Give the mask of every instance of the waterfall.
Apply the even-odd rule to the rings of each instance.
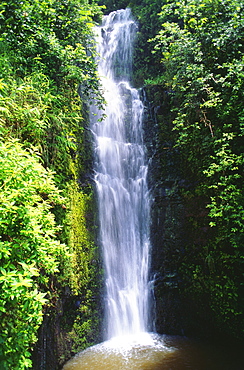
[[[143,131],[142,124],[144,107],[140,98],[138,91],[130,86],[133,43],[137,27],[129,9],[114,11],[104,18],[102,25],[98,27],[97,46],[99,55],[98,70],[101,80],[104,97],[107,103],[104,112],[106,116],[105,120],[100,120],[101,114],[93,109],[91,116],[91,129],[94,135],[95,155],[95,180],[97,193],[99,214],[99,233],[104,262],[106,291],[105,306],[106,340],[117,336],[135,334],[148,331],[149,327],[149,315],[150,287],[149,276],[150,254],[149,225],[150,199],[147,184],[147,162],[143,142]]]

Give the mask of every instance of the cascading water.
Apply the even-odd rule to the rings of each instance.
[[[99,204],[100,238],[103,254],[106,278],[106,301],[105,305],[107,332],[107,339],[117,336],[147,331],[148,327],[149,303],[149,259],[150,252],[149,229],[149,214],[150,202],[146,179],[147,175],[147,164],[144,151],[142,126],[143,106],[137,90],[130,87],[129,80],[131,76],[132,54],[132,47],[137,23],[132,19],[130,9],[114,12],[104,18],[103,24],[98,30],[98,50],[100,57],[98,65],[98,70],[102,82],[104,97],[107,103],[105,111],[106,119],[102,121],[91,119],[91,128],[94,135],[96,148],[95,179]]]

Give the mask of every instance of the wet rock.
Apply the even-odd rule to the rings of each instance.
[[[145,141],[150,162],[148,180],[152,198],[151,221],[152,263],[153,274],[156,276],[155,285],[156,317],[156,330],[161,333],[181,334],[183,330],[181,323],[180,312],[180,305],[179,291],[180,279],[178,271],[182,254],[184,254],[184,206],[180,194],[180,190],[184,183],[179,163],[179,153],[174,147],[174,135],[172,122],[173,118],[170,108],[173,100],[173,96],[170,92],[163,90],[161,86],[150,86],[144,88],[143,92],[145,109],[144,126]]]

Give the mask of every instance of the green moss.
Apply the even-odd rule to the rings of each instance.
[[[75,180],[69,183],[68,188],[68,196],[70,204],[70,210],[68,216],[68,224],[69,228],[68,233],[68,242],[71,255],[72,274],[71,275],[71,285],[73,293],[76,294],[89,284],[93,268],[89,265],[96,257],[96,249],[94,243],[94,237],[92,231],[88,229],[86,219],[92,203],[92,193],[88,195],[81,192]]]

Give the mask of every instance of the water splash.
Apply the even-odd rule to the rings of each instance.
[[[162,338],[156,334],[140,333],[140,335],[132,335],[114,338],[89,348],[78,354],[64,366],[63,370],[109,370],[141,370],[145,369],[152,370],[170,369],[171,368],[161,366],[166,364],[167,360],[171,358],[174,353],[177,349],[170,345],[165,344]]]
[[[113,12],[104,18],[103,24],[98,29],[98,52],[100,56],[98,64],[98,71],[101,78],[104,96],[107,103],[105,111],[106,119],[100,122],[98,111],[91,119],[91,129],[94,135],[95,147],[95,180],[98,198],[100,227],[100,241],[102,247],[106,278],[106,302],[105,306],[106,318],[106,340],[114,337],[142,332],[149,330],[149,309],[150,291],[149,276],[150,254],[149,225],[150,199],[147,184],[147,162],[144,149],[142,124],[144,107],[137,90],[131,87],[129,81],[131,76],[133,43],[137,26],[131,15],[130,9]]]

